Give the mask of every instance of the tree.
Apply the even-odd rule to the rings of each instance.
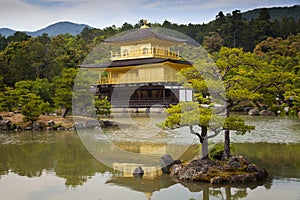
[[[4,101],[5,103],[5,92],[4,94],[5,90],[5,86],[3,82],[3,78],[4,77],[0,76],[0,111],[4,109],[3,108],[5,104]]]
[[[226,118],[230,118],[230,109],[242,102],[254,102],[262,98],[259,92],[259,90],[274,83],[272,81],[270,84],[271,76],[266,77],[265,70],[268,70],[268,66],[266,62],[257,60],[254,54],[249,52],[245,53],[242,49],[222,47],[220,51],[216,57],[216,65],[218,66],[221,79],[225,83],[226,99],[226,103],[225,114]],[[225,159],[229,158],[230,154],[230,127],[229,123],[225,129],[224,150],[223,158]]]
[[[51,103],[49,104],[52,105],[53,105],[53,101],[52,98],[54,95],[54,87],[53,83],[49,83],[49,81],[45,78],[43,79],[37,78],[33,83],[32,87],[30,91],[35,94],[41,97],[41,99],[45,102]]]
[[[163,127],[167,127],[171,128],[183,126],[188,126],[192,134],[196,135],[199,139],[199,141],[202,146],[202,159],[208,159],[208,139],[213,137],[217,135],[220,131],[216,124],[211,123],[213,116],[215,122],[218,117],[217,115],[212,115],[211,109],[207,108],[203,108],[196,102],[181,102],[176,105],[171,105],[166,111],[168,115],[166,119],[163,124]],[[199,126],[201,129],[201,133],[194,130],[194,126]],[[208,129],[212,129],[215,133],[212,135],[208,135]]]
[[[30,122],[33,126],[33,123],[39,119],[39,117],[42,113],[43,112],[49,109],[49,103],[46,103],[41,100],[40,97],[37,96],[33,94],[31,94],[27,96],[29,97],[29,98],[27,102],[22,106],[21,111],[21,112],[24,116],[23,120],[25,121],[23,122]]]
[[[6,37],[0,34],[0,51],[3,51],[6,47],[8,43],[7,39],[5,38]]]
[[[253,21],[251,29],[252,29],[252,33],[251,31],[250,34],[253,40],[254,40],[254,44],[256,44],[261,41],[265,40],[268,36],[273,36],[273,33],[276,32],[272,30],[273,25],[271,21],[270,20],[270,16],[268,11],[265,7],[264,9],[261,9],[257,18]]]
[[[220,10],[217,16],[216,14],[216,19],[215,19],[217,27],[220,28],[225,22],[226,21],[224,13],[221,11]]]
[[[15,83],[21,80],[34,80],[36,76],[35,77],[36,74],[34,68],[31,64],[31,60],[30,53],[28,50],[29,44],[28,40],[23,42],[10,42],[6,49],[2,52],[2,56],[0,55],[2,58],[0,62],[1,62],[0,69],[1,73],[6,76],[4,76],[4,82],[9,86],[14,86]]]
[[[103,98],[105,99],[100,99],[99,95],[98,97],[97,95],[95,98],[95,105],[96,113],[100,115],[106,115],[110,114],[111,104],[107,99],[107,97]]]
[[[261,88],[260,81],[256,81],[262,77],[255,77],[254,71],[258,69],[263,63],[256,60],[253,53],[244,53],[242,49],[230,48],[222,47],[219,53],[215,55],[217,68],[214,69],[212,63],[206,59],[201,59],[194,63],[194,67],[190,68],[186,68],[180,72],[186,80],[189,80],[191,89],[193,88],[198,105],[191,109],[186,110],[181,108],[184,104],[180,104],[167,110],[168,114],[169,114],[165,124],[167,127],[171,127],[175,124],[179,126],[189,125],[192,133],[196,134],[199,138],[203,148],[203,153],[207,150],[204,138],[208,138],[211,136],[207,136],[207,130],[210,129],[216,134],[224,130],[224,148],[223,159],[228,159],[230,155],[230,130],[233,130],[240,134],[244,134],[248,131],[252,130],[254,127],[246,125],[241,118],[229,116],[229,109],[243,101],[252,101],[260,98],[260,95],[257,90]],[[222,110],[208,111],[204,108],[200,106],[204,104],[209,105],[211,109],[215,109],[218,99],[223,100],[225,104],[220,107],[223,107],[225,112],[225,118],[221,124],[222,120],[216,120]],[[219,92],[217,85],[217,80],[220,80],[224,83],[226,96]],[[201,129],[201,134],[194,131],[191,127],[193,125],[198,125]],[[204,78],[208,73],[210,75],[208,76],[219,77],[215,79],[210,79]],[[215,88],[214,92],[209,88]],[[195,113],[201,113],[198,117]],[[190,113],[192,109],[194,113]]]
[[[123,31],[127,31],[133,29],[134,27],[130,24],[129,24],[126,22],[125,22],[120,29],[121,33]]]
[[[31,37],[32,36],[30,36],[24,32],[16,31],[12,36],[8,36],[7,39],[8,42],[21,42],[29,40]]]
[[[282,19],[280,26],[280,33],[282,37],[286,39],[289,35],[294,34],[296,34],[295,28],[296,26],[296,22],[294,18],[292,17],[288,17],[284,16]]]
[[[269,38],[263,41],[257,45],[254,51],[259,58],[268,62],[268,74],[263,80],[269,79],[268,80],[271,84],[261,92],[264,93],[264,100],[270,108],[272,105],[274,108],[283,110],[285,106],[286,107],[290,107],[290,113],[296,114],[300,109],[300,103],[299,105],[300,95],[299,87],[300,83],[299,76],[300,69],[299,65],[300,59],[300,34],[295,35],[290,35],[287,39],[277,38]],[[279,103],[275,100],[279,96]],[[268,76],[272,74],[273,80]]]
[[[221,131],[225,130],[234,130],[238,134],[243,134],[255,128],[251,126],[245,125],[244,120],[238,117],[228,117],[224,120],[220,115],[213,113],[212,108],[206,107],[202,107],[199,103],[195,102],[180,102],[179,104],[173,105],[165,111],[169,114],[163,124],[164,127],[173,128],[184,126],[188,126],[191,133],[197,136],[202,147],[202,159],[209,159],[208,146],[208,140],[218,135]],[[201,132],[193,129],[200,126]],[[207,130],[211,130],[214,134],[209,135]]]
[[[203,42],[203,46],[209,53],[218,52],[223,45],[224,45],[224,41],[222,37],[217,33],[215,32],[211,32],[210,35],[205,37]]]
[[[55,77],[53,81],[55,86],[55,93],[53,99],[54,102],[57,107],[65,109],[62,115],[63,119],[72,108],[72,100],[74,80],[76,76],[78,70],[74,68],[69,68],[67,69],[63,69],[61,77]]]

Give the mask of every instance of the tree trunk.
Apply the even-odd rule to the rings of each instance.
[[[209,200],[209,187],[208,186],[204,186],[203,191],[203,200]]]
[[[64,119],[69,111],[69,108],[66,108],[62,115],[61,114],[62,119],[63,117]]]
[[[225,186],[226,200],[231,200],[232,198],[231,191],[231,187],[229,186]]]
[[[223,160],[229,159],[230,155],[230,133],[229,129],[225,129],[224,138],[224,149],[222,157],[222,161]]]
[[[208,128],[206,127],[201,126],[201,134],[197,133],[199,132],[194,131],[192,126],[189,126],[191,133],[196,135],[199,139],[200,143],[202,146],[202,159],[209,159],[208,152],[208,141],[207,132]]]
[[[201,135],[203,140],[202,145],[202,159],[209,159],[208,152],[208,144],[207,131],[207,127],[201,127]]]
[[[230,131],[227,127],[225,130],[224,137],[224,149],[222,157],[222,160],[225,160],[229,158],[230,156]],[[225,109],[225,116],[226,118],[229,117],[229,109],[227,106]]]

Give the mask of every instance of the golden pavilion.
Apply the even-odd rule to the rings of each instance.
[[[99,70],[101,75],[96,85],[96,95],[103,97],[107,97],[111,102],[113,108],[151,108],[156,106],[167,107],[171,104],[176,104],[180,101],[192,101],[192,90],[184,87],[178,81],[177,72],[183,68],[189,67],[193,64],[181,58],[179,51],[172,51],[172,47],[188,43],[187,39],[182,39],[167,35],[154,28],[149,27],[145,24],[138,29],[104,40],[104,44],[116,47],[117,51],[110,51],[110,61],[90,65],[82,66],[84,68],[91,68],[95,70]]]

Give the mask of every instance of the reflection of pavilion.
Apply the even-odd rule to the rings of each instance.
[[[122,163],[114,162],[113,165],[113,169],[118,171],[122,172],[123,177],[132,177],[133,175],[134,170],[138,167],[141,166],[144,171],[144,173],[143,178],[152,179],[153,179],[158,176],[162,175],[162,171],[160,166],[158,165],[150,165],[135,163]]]
[[[150,159],[146,162],[142,161],[142,159],[140,163],[137,159],[136,161],[130,163],[126,162],[113,162],[113,168],[114,170],[122,172],[122,176],[125,177],[132,177],[134,171],[137,167],[141,166],[144,171],[144,175],[143,178],[152,179],[162,174],[161,168],[158,162],[159,157],[164,154],[165,154],[167,148],[166,144],[148,143],[133,143],[129,146],[127,141],[126,143],[123,142],[115,142],[114,144],[124,151],[147,155],[151,155]],[[153,158],[152,162],[151,158]]]
[[[146,195],[147,199],[151,199],[153,192],[157,191],[163,187],[168,187],[175,183],[166,175],[162,176],[162,171],[160,166],[158,163],[158,158],[162,155],[166,153],[167,148],[166,144],[141,143],[133,143],[131,146],[126,143],[118,142],[114,144],[125,151],[133,152],[141,154],[151,154],[153,159],[149,158],[148,162],[143,161],[139,163],[138,160],[131,161],[131,163],[125,162],[113,162],[113,169],[122,173],[120,177],[115,177],[106,183],[113,183],[117,185],[120,185],[128,187],[134,190],[142,192]],[[133,177],[133,171],[140,165],[144,171],[143,178]],[[163,182],[163,185],[160,184]]]
[[[142,192],[144,193],[149,200],[151,199],[153,193],[160,190],[164,188],[167,188],[177,183],[174,180],[169,177],[169,175],[164,174],[161,176],[156,177],[153,179],[149,179],[141,178],[143,179],[138,178],[128,177],[114,177],[105,183],[113,184],[129,188],[135,191]]]

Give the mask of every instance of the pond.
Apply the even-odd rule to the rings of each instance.
[[[139,114],[130,117],[135,122],[135,126],[126,125],[122,127],[103,131],[55,132],[44,132],[0,133],[0,192],[1,199],[31,200],[38,199],[94,199],[99,200],[122,199],[181,199],[256,199],[300,199],[300,122],[298,118],[280,117],[258,117],[242,116],[248,123],[256,126],[255,130],[242,136],[231,134],[235,154],[243,154],[259,166],[267,169],[269,173],[268,179],[260,183],[244,185],[229,185],[213,186],[202,183],[178,182],[167,175],[161,174],[157,168],[159,157],[164,153],[169,153],[177,159],[188,160],[200,153],[197,138],[189,134],[187,128],[182,128],[174,132],[163,131],[159,129],[152,129],[149,124],[157,122],[155,116],[149,117]],[[130,171],[137,166],[135,164],[142,165],[146,172],[142,179],[132,177]],[[222,141],[223,134],[211,139],[211,147],[217,142]]]

